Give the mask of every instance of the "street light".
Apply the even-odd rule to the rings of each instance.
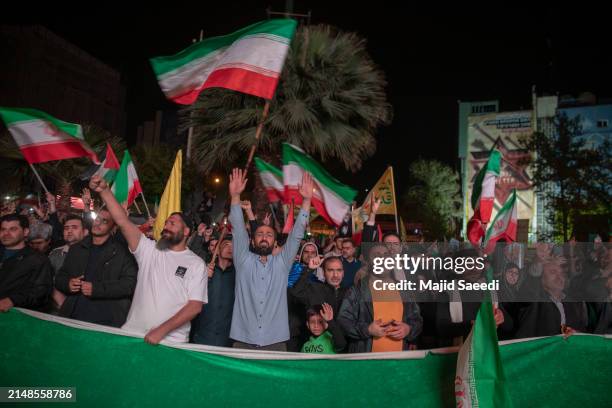
[[[220,177],[219,179],[218,177],[214,179],[214,181],[217,185],[220,181]]]

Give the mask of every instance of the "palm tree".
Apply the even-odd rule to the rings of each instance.
[[[390,123],[392,110],[386,96],[384,74],[371,59],[366,49],[366,42],[354,33],[347,33],[330,26],[299,26],[293,40],[275,96],[271,102],[270,113],[266,121],[262,138],[259,144],[257,154],[273,162],[278,162],[281,144],[286,141],[299,146],[309,153],[318,156],[324,162],[331,160],[339,161],[345,168],[353,172],[361,168],[363,161],[374,153],[376,146],[375,133],[378,127]],[[182,110],[181,130],[194,126],[194,160],[204,173],[220,167],[226,169],[234,165],[244,165],[248,151],[253,144],[255,131],[262,114],[263,100],[252,96],[220,89],[211,89],[202,93],[196,103]],[[255,192],[258,210],[266,203],[262,187],[257,184]]]
[[[81,194],[76,189],[79,175],[83,173],[87,167],[92,164],[88,158],[77,158],[75,159],[55,161],[35,165],[38,172],[48,185],[51,190],[62,197],[57,207],[62,208],[69,208],[69,197],[75,193]],[[10,192],[26,193],[30,188],[38,183],[31,170],[10,134],[6,131],[0,138],[0,171],[3,176],[6,187]],[[117,136],[112,135],[107,131],[92,125],[83,125],[84,138],[97,153],[101,152],[109,141],[114,151],[118,153],[125,149],[125,141]]]

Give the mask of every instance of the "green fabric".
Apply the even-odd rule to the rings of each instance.
[[[254,158],[258,172],[262,173],[264,172],[268,172],[272,174],[274,176],[281,179],[281,181],[283,177],[282,170],[263,160],[257,157]]]
[[[472,342],[474,379],[477,392],[478,405],[486,407],[491,406],[500,408],[513,406],[507,387],[507,381],[498,345],[497,330],[493,312],[493,307],[490,297],[490,293],[486,291],[486,297],[481,306],[472,329]]]
[[[430,355],[423,359],[346,361],[328,360],[243,360],[204,353],[146,344],[142,339],[77,329],[37,319],[11,309],[9,313],[0,313],[0,386],[72,386],[77,388],[77,403],[64,404],[69,407],[226,407],[247,406],[252,408],[333,406],[338,407],[453,407],[456,354]],[[610,387],[612,375],[612,340],[596,336],[573,336],[568,339],[553,337],[500,347],[510,395],[516,407],[595,407],[612,405]],[[47,404],[58,408],[62,404]]]
[[[119,203],[124,203],[128,201],[130,186],[131,188],[129,177],[129,170],[128,168],[132,161],[131,157],[128,150],[124,150],[124,155],[119,169],[115,177],[115,181],[112,190],[116,198]]]
[[[476,176],[473,186],[473,189],[471,199],[472,209],[474,210],[478,207],[478,203],[481,197],[482,189],[482,184],[487,173],[492,173],[498,176],[500,175],[501,159],[501,154],[498,149],[494,149],[491,153],[489,158],[486,164],[481,169]]]
[[[512,212],[516,202],[516,189],[513,189],[513,192],[496,215],[493,221],[491,222],[484,239],[485,245],[486,247],[490,240],[497,237],[507,231],[509,225],[513,222],[512,217]],[[497,225],[499,220],[502,224]],[[515,219],[514,222],[518,222]]]
[[[335,354],[332,334],[328,331],[324,331],[321,335],[317,337],[311,336],[307,342],[303,346],[301,352],[306,353],[331,354]]]
[[[175,55],[157,57],[150,60],[153,70],[157,77],[167,74],[184,66],[196,59],[204,57],[209,54],[220,49],[227,48],[235,42],[245,37],[260,34],[268,34],[284,38],[288,41],[292,39],[297,25],[297,21],[292,19],[271,19],[256,23],[225,36],[211,37],[195,43]]]
[[[283,143],[282,147],[283,161],[283,165],[294,164],[308,172],[324,187],[328,189],[335,194],[346,203],[350,204],[357,194],[357,191],[339,181],[332,176],[317,162],[307,154],[289,143]]]

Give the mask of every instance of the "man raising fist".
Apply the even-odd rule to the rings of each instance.
[[[157,244],[144,236],[136,225],[130,221],[125,211],[115,198],[104,179],[96,175],[90,179],[90,189],[98,193],[105,204],[115,223],[119,227],[127,242],[130,250],[134,255],[139,267],[137,283],[127,321],[121,328],[143,335],[146,343],[157,344],[164,339],[175,342],[187,342],[189,334],[191,320],[201,311],[203,303],[207,303],[207,276],[204,262],[187,247],[186,243],[192,229],[181,212],[172,213],[165,222],[161,237]]]

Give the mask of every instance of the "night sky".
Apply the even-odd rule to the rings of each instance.
[[[531,104],[531,86],[536,85],[539,94],[564,94],[590,91],[603,98],[612,96],[610,77],[612,73],[609,20],[602,7],[567,8],[560,2],[553,8],[507,6],[503,9],[467,6],[451,9],[439,2],[428,10],[393,3],[375,8],[384,2],[372,2],[370,7],[353,3],[294,1],[295,13],[312,12],[311,24],[325,23],[358,33],[367,40],[372,59],[387,73],[389,99],[394,108],[394,123],[378,132],[378,151],[349,183],[363,190],[375,182],[388,163],[394,165],[399,189],[406,183],[409,163],[419,157],[437,159],[457,168],[457,101],[500,99],[502,110],[530,109]],[[156,109],[171,107],[161,93],[148,62],[150,57],[175,53],[189,45],[202,28],[206,37],[226,34],[265,18],[267,6],[277,11],[284,11],[285,1],[248,1],[245,5],[211,2],[192,3],[176,10],[143,10],[133,13],[108,7],[81,14],[66,13],[62,17],[40,16],[21,23],[40,23],[121,72],[127,85],[127,137],[131,141],[135,140],[136,127],[145,120],[152,120]],[[348,173],[335,174],[348,183]]]

